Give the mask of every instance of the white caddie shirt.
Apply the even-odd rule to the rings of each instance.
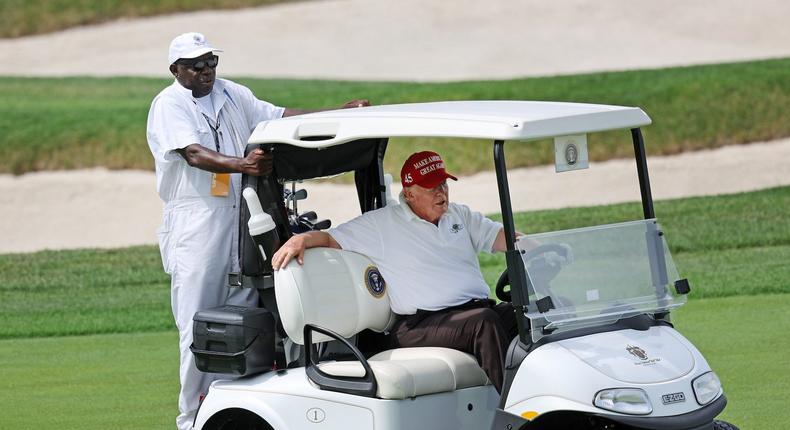
[[[416,216],[400,194],[400,204],[392,204],[380,209],[366,213],[334,228],[328,232],[343,249],[364,254],[376,264],[389,287],[388,292],[392,309],[396,314],[407,315],[416,313],[417,309],[428,310],[437,310],[462,304],[474,299],[480,299],[489,297],[489,288],[481,274],[478,258],[478,252],[492,252],[493,245],[502,225],[463,205],[451,203],[437,226]]]
[[[240,157],[244,156],[244,149],[253,130],[260,122],[282,117],[285,109],[256,98],[248,88],[224,79],[217,79],[210,94],[210,103],[193,98],[191,91],[180,85],[177,81],[163,90],[154,98],[149,112],[147,130],[148,143],[155,160],[158,193],[165,204],[163,222],[159,232],[163,262],[166,272],[171,273],[174,269],[171,256],[175,242],[180,242],[183,235],[191,236],[195,242],[212,243],[213,236],[227,230],[228,225],[237,226],[239,214],[238,207],[241,195],[241,173],[231,174],[229,195],[224,197],[211,195],[212,173],[189,165],[176,150],[196,143],[226,155]],[[227,247],[210,251],[215,255],[205,259],[231,263],[230,271],[238,271],[238,228],[231,228]],[[204,224],[201,231],[191,231],[197,228],[190,225],[192,215],[202,217]]]
[[[192,167],[175,151],[195,143],[216,151],[218,142],[221,154],[242,158],[248,138],[259,122],[282,117],[285,109],[256,98],[248,88],[224,79],[217,79],[209,96],[215,111],[207,111],[205,106],[192,96],[191,90],[185,88],[176,81],[158,94],[151,104],[148,120],[148,143],[155,160],[158,193],[165,203],[177,200],[197,198],[213,198],[210,192],[212,172]],[[241,174],[231,174],[231,195],[224,199],[232,204],[240,199]],[[216,138],[212,128],[217,128]]]

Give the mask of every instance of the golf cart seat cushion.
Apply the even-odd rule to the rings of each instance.
[[[348,339],[366,328],[379,332],[385,331],[394,321],[395,315],[391,312],[389,299],[386,293],[386,287],[372,285],[372,271],[378,272],[374,265],[367,257],[353,252],[329,248],[313,248],[305,251],[304,260],[302,266],[293,259],[286,267],[275,272],[275,290],[277,305],[284,329],[291,340],[298,344],[304,344],[303,333],[304,325],[309,323],[328,329]],[[330,338],[315,332],[313,342],[323,342]]]
[[[384,399],[401,399],[489,384],[489,380],[472,355],[449,348],[421,347],[419,348],[402,348],[390,350],[377,354],[368,360],[378,383],[376,397]],[[334,376],[360,377],[364,375],[364,370],[361,364],[355,361],[319,363],[320,370]]]

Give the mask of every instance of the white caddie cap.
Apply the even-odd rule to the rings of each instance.
[[[170,65],[180,59],[187,59],[196,58],[210,52],[222,52],[222,50],[214,47],[208,42],[202,33],[192,32],[188,32],[180,35],[173,39],[170,45],[168,59]]]

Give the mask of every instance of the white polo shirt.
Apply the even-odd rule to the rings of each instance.
[[[414,314],[418,309],[437,310],[462,304],[474,299],[480,299],[489,297],[489,288],[481,274],[478,259],[478,252],[491,252],[495,239],[502,226],[463,205],[450,203],[448,210],[441,218],[437,226],[416,216],[401,195],[400,204],[391,204],[384,208],[368,212],[333,229],[328,232],[342,248],[366,255],[377,265],[389,287],[388,291],[392,309],[396,314],[407,315]]]

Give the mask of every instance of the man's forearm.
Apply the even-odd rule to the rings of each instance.
[[[194,144],[178,150],[177,150],[190,166],[216,173],[241,173],[241,163],[242,159],[237,157],[231,157],[205,148],[198,144]]]
[[[283,117],[286,117],[311,113],[320,112],[330,110],[350,108],[355,108],[359,107],[370,106],[370,102],[366,99],[356,99],[345,103],[339,108],[317,109],[309,110],[303,109],[289,108],[285,108],[283,115]]]
[[[228,156],[206,148],[198,144],[193,144],[177,150],[190,166],[216,173],[243,173],[256,176],[267,175],[271,173],[272,167],[272,162],[271,155],[267,154],[261,149],[252,150],[247,156],[243,158]]]
[[[507,243],[504,228],[501,228],[499,231],[492,247],[492,252],[503,252],[507,250]],[[519,237],[523,236],[523,233],[517,232],[515,234],[515,238],[517,241]]]
[[[309,109],[286,108],[283,114],[283,118],[293,116],[321,112],[331,110],[335,110],[339,108],[316,109],[308,110]]]
[[[291,108],[287,108],[284,110],[283,117],[287,117],[305,114],[309,113],[318,112],[318,110],[311,110],[299,109]]]
[[[328,247],[341,249],[340,245],[326,232],[318,231],[312,231],[299,234],[293,236],[274,253],[271,263],[274,270],[278,270],[286,266],[291,259],[296,259],[299,264],[303,264],[304,251],[307,249],[318,247]]]
[[[304,237],[305,249],[308,249],[318,247],[327,247],[339,249],[341,248],[339,244],[334,240],[331,235],[325,232],[321,231],[313,231],[309,232],[303,233]]]

